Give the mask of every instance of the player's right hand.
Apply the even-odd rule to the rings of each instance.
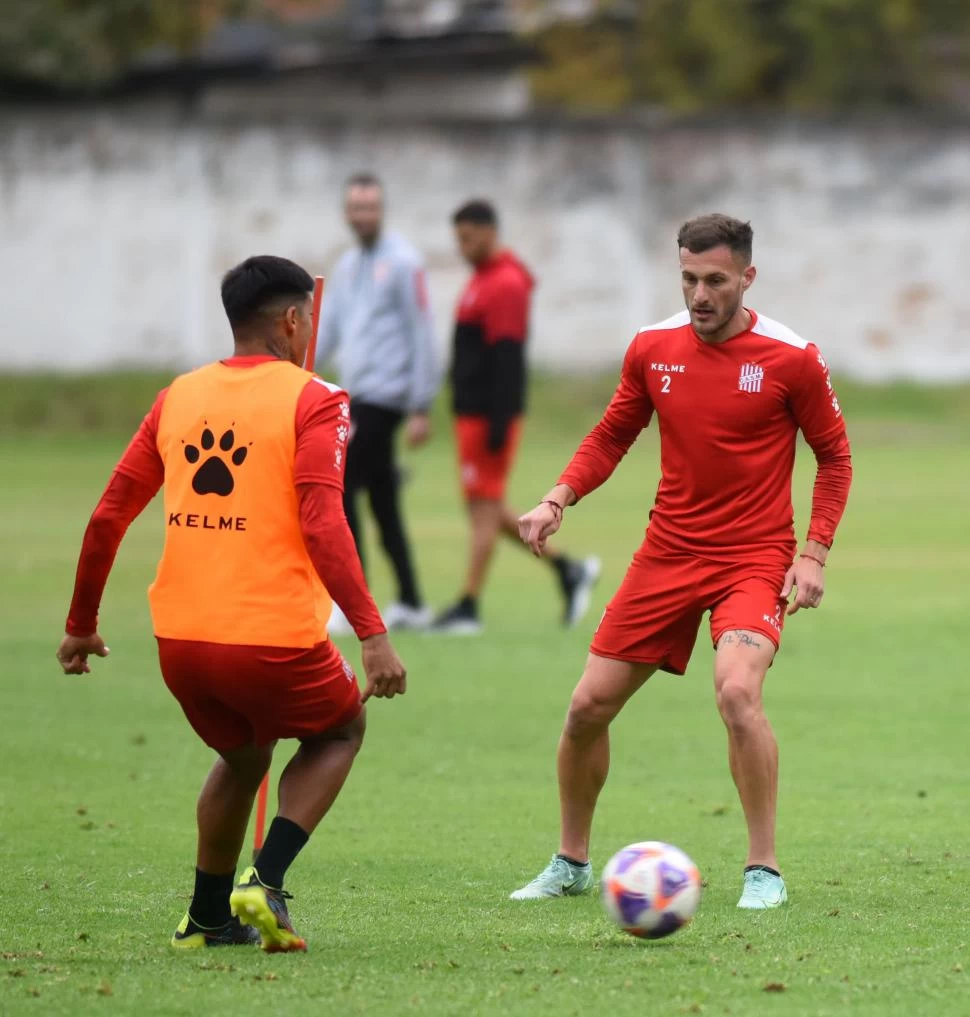
[[[361,643],[362,661],[366,684],[360,702],[365,703],[370,697],[389,698],[406,693],[406,669],[390,642],[386,632],[368,638]]]
[[[548,539],[560,529],[562,514],[556,511],[555,507],[547,502],[543,502],[530,512],[522,516],[518,522],[520,538],[529,546],[535,556],[541,557]]]
[[[81,637],[65,635],[56,654],[65,674],[73,674],[77,675],[90,673],[90,667],[87,661],[89,656],[107,657],[110,653],[99,634],[95,633],[89,636]]]

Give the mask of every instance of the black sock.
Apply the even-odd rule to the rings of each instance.
[[[272,821],[263,846],[254,864],[263,885],[276,889],[282,889],[286,872],[309,839],[309,834],[297,824],[287,819],[277,816]]]
[[[457,606],[459,610],[472,613],[473,614],[477,614],[477,600],[476,598],[466,594],[459,601]]]
[[[561,582],[566,583],[570,580],[572,571],[573,562],[568,556],[561,554],[555,558],[550,559],[550,564],[557,574]]]
[[[557,858],[561,859],[574,866],[583,867],[590,865],[590,862],[581,862],[571,857],[561,853],[557,853]]]
[[[764,871],[780,878],[781,874],[773,868],[759,864],[745,866],[744,872],[746,873],[750,871]]]
[[[231,918],[229,898],[233,888],[235,873],[222,875],[208,873],[196,868],[195,887],[189,910],[190,920],[202,928],[214,929],[225,925]]]

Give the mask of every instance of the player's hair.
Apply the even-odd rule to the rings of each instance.
[[[371,187],[379,189],[383,192],[384,188],[382,180],[374,173],[370,171],[358,171],[349,176],[345,182],[345,191],[355,187]]]
[[[473,199],[460,206],[454,213],[452,217],[453,224],[468,223],[476,225],[498,226],[498,215],[492,203],[483,199]]]
[[[305,299],[312,293],[314,283],[310,275],[302,268],[288,259],[267,255],[249,257],[224,275],[221,285],[221,295],[224,308],[232,328],[237,329],[251,323],[254,318],[270,309],[272,305],[285,299],[295,301]]]
[[[699,216],[685,222],[678,232],[677,241],[679,248],[685,248],[693,254],[699,254],[719,246],[724,245],[750,263],[752,257],[753,231],[751,224],[720,213],[712,213]]]

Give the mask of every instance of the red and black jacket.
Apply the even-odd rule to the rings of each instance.
[[[451,377],[454,414],[461,416],[485,416],[490,420],[489,448],[497,452],[504,444],[510,422],[524,412],[526,396],[526,372],[525,349],[528,336],[529,305],[534,282],[530,273],[511,252],[504,251],[476,268],[462,295],[457,311]]]

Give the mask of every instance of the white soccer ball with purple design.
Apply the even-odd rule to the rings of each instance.
[[[603,904],[610,918],[625,931],[640,938],[657,939],[670,935],[689,922],[696,912],[701,897],[701,878],[698,868],[688,856],[678,848],[662,842],[648,841],[629,845],[614,855],[603,871],[601,883]]]

